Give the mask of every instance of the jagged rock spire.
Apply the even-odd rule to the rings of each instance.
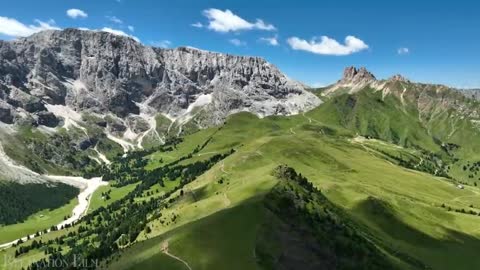
[[[397,74],[393,76],[388,80],[393,81],[409,82],[410,82],[409,80],[400,74]]]
[[[338,82],[344,84],[356,84],[376,81],[376,80],[375,76],[364,67],[362,67],[358,69],[352,66],[350,67],[345,68],[342,79]]]

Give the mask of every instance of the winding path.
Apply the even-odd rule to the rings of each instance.
[[[192,270],[192,269],[186,261],[170,253],[169,252],[169,245],[168,241],[165,241],[162,245],[161,250],[164,254],[171,257],[172,258],[181,262],[190,270]]]

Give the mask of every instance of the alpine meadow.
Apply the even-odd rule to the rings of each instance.
[[[70,2],[19,0],[0,11],[0,269],[224,270],[411,269],[480,269],[480,112],[480,78],[478,42],[480,5],[469,3],[438,3],[433,7],[411,1],[395,9],[387,3],[359,2],[262,1],[242,4],[236,1],[180,1],[176,3],[122,0]],[[405,6],[415,6],[415,12]]]

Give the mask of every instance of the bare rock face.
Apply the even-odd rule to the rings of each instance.
[[[57,118],[53,113],[46,111],[42,111],[34,113],[34,118],[36,119],[36,123],[39,125],[43,125],[49,127],[53,127],[57,126],[60,121]]]
[[[475,100],[480,101],[480,89],[459,89],[459,92],[463,94],[463,95],[467,97]]]
[[[327,96],[336,93],[340,89],[348,89],[350,93],[353,93],[360,90],[369,85],[374,85],[378,84],[378,82],[374,75],[370,72],[364,67],[358,68],[352,66],[345,68],[342,78],[338,82],[327,89],[322,95]]]
[[[9,124],[13,123],[13,116],[11,111],[12,107],[8,104],[7,105],[4,101],[0,100],[0,121],[5,123]]]
[[[410,80],[409,80],[400,74],[397,74],[393,76],[388,80],[391,81],[396,81],[410,83]]]
[[[371,73],[364,67],[362,67],[358,69],[357,68],[352,66],[353,67],[349,67],[345,68],[343,76],[339,83],[344,84],[356,84],[368,82],[372,82],[376,80],[375,76]]]
[[[249,111],[261,116],[277,114],[294,114],[311,109],[321,103],[318,98],[304,89],[303,85],[287,78],[273,65],[258,57],[245,57],[204,51],[192,48],[163,49],[144,46],[132,39],[103,32],[66,29],[62,31],[44,31],[28,37],[8,42],[0,41],[0,98],[17,109],[15,113],[10,109],[10,114],[23,115],[41,115],[39,124],[53,125],[55,121],[51,118],[45,119],[46,104],[66,106],[78,112],[87,111],[105,115],[110,114],[125,120],[129,115],[139,115],[146,107],[150,112],[161,113],[175,119],[192,112],[194,108],[203,108],[209,112],[205,122],[205,126],[221,123],[229,114],[239,111]],[[2,119],[9,120],[8,112],[4,110]],[[144,131],[143,124],[136,128]]]

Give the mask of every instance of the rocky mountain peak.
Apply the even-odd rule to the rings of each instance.
[[[345,68],[342,79],[339,82],[343,84],[354,84],[377,81],[376,80],[375,76],[364,67],[358,68],[352,66],[350,67]]]
[[[400,74],[397,74],[393,76],[388,80],[390,81],[394,81],[407,82],[407,83],[411,81],[409,80]]]
[[[122,119],[135,115],[162,114],[174,119],[190,120],[192,109],[200,107],[207,111],[202,117],[200,127],[221,123],[229,114],[240,111],[247,111],[263,116],[278,114],[285,115],[297,113],[311,109],[319,104],[320,100],[314,95],[305,90],[304,86],[286,77],[278,68],[261,58],[210,52],[189,47],[166,49],[145,46],[131,38],[100,31],[87,31],[76,29],[44,31],[25,38],[12,41],[0,41],[0,121],[15,122],[20,118],[27,118],[40,125],[56,126],[56,121],[52,114],[59,117],[58,111],[52,110],[52,106],[63,106],[76,112],[90,112],[102,115],[112,114]]]

